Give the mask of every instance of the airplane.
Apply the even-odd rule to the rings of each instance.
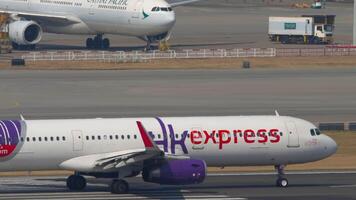
[[[321,133],[319,129],[309,122],[302,119],[286,116],[280,116],[276,111],[276,115],[264,116],[221,116],[199,117],[177,117],[89,119],[28,120],[0,120],[0,171],[70,170],[75,172],[67,178],[66,183],[69,190],[78,191],[84,189],[87,184],[85,176],[113,179],[109,187],[111,192],[115,194],[129,193],[129,183],[123,179],[137,176],[141,174],[144,181],[164,185],[181,185],[202,183],[207,175],[207,167],[248,166],[275,166],[277,173],[276,185],[283,188],[289,185],[285,172],[286,165],[317,161],[330,156],[336,152],[337,144],[333,139]]]
[[[152,42],[162,41],[165,42],[170,38],[171,32],[176,20],[175,17],[174,7],[185,5],[199,1],[197,0],[191,0],[177,1],[170,4],[163,0],[0,0],[0,14],[5,14],[9,16],[8,25],[9,38],[12,42],[14,49],[35,49],[36,44],[40,42],[42,38],[43,32],[62,34],[97,35],[93,38],[86,39],[86,47],[89,49],[108,49],[111,41],[107,38],[103,38],[103,34],[112,34],[137,37],[147,42],[147,48],[150,48]]]

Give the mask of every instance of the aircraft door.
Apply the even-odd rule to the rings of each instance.
[[[286,146],[291,147],[298,147],[300,146],[299,141],[299,135],[297,129],[297,128],[294,122],[286,122],[287,131],[288,137],[288,145]]]
[[[83,134],[81,130],[74,130],[72,131],[73,147],[73,151],[82,151],[83,149]]]
[[[95,13],[95,8],[94,10],[95,6],[92,2],[90,5],[89,11],[89,15],[94,15]]]
[[[140,17],[140,13],[141,15],[144,0],[137,0],[136,4],[135,2],[134,10],[133,14],[131,18],[131,23],[135,24],[139,19]]]

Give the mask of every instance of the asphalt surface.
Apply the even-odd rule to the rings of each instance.
[[[143,182],[140,177],[127,179],[130,185],[131,190],[129,194],[116,195],[109,193],[108,188],[109,180],[101,180],[89,179],[88,187],[83,192],[71,192],[66,189],[65,184],[65,177],[2,177],[0,180],[0,199],[84,199],[88,200],[101,199],[212,199],[234,200],[243,199],[287,199],[291,200],[298,199],[311,199],[315,200],[336,199],[356,199],[356,173],[318,174],[305,174],[292,174],[286,175],[291,185],[287,188],[280,188],[273,186],[276,178],[275,175],[267,174],[242,175],[232,174],[221,176],[208,176],[203,184],[184,186],[166,186],[148,183]]]
[[[289,115],[303,118],[313,122],[356,121],[356,69],[302,69],[298,70],[288,69],[208,70],[159,70],[143,71],[139,70],[119,71],[28,71],[16,70],[0,71],[0,118],[19,118],[20,114],[29,119],[64,118],[128,117],[177,116],[254,115],[274,114],[274,110],[278,110],[281,115]]]
[[[203,0],[203,1],[187,6],[175,8],[177,22],[172,32],[172,36],[170,40],[172,50],[173,49],[226,48],[243,48],[254,47],[258,48],[275,47],[282,47],[286,48],[295,47],[301,47],[305,49],[306,45],[284,45],[271,43],[268,38],[268,16],[300,16],[304,14],[331,14],[336,15],[335,34],[335,42],[349,45],[352,41],[353,6],[349,3],[327,3],[326,9],[299,9],[291,8],[291,4],[299,2],[294,0],[283,0],[279,1],[265,0]],[[61,50],[84,49],[85,40],[89,36],[70,35],[45,34],[39,46],[39,50]],[[128,50],[143,49],[146,43],[138,38],[114,35],[106,35],[111,41],[112,46],[111,50]],[[321,45],[309,45],[308,48],[319,47]],[[313,1],[306,0],[298,3],[304,2],[312,3]]]

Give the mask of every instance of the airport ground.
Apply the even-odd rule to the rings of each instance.
[[[300,16],[304,14],[332,14],[336,15],[335,33],[335,43],[350,44],[352,41],[353,8],[352,3],[336,3],[332,2],[328,3],[326,9],[299,9],[291,8],[292,3],[314,2],[310,0],[301,1],[289,0],[276,1],[266,0],[250,0],[246,1],[240,0],[205,0],[193,5],[175,8],[177,21],[170,40],[171,48],[177,50],[181,49],[220,48],[265,48],[269,47],[284,48],[309,48],[320,47],[323,45],[283,45],[270,42],[268,38],[268,16]],[[45,34],[43,40],[39,46],[39,50],[83,50],[87,36],[80,36]],[[113,46],[110,50],[114,51],[119,50],[141,50],[145,47],[145,42],[135,38],[121,36],[107,35],[111,40]]]
[[[89,183],[87,189],[82,192],[70,192],[65,188],[65,176],[49,177],[6,177],[1,179],[0,184],[0,199],[66,199],[77,200],[122,199],[193,199],[197,200],[207,199],[214,200],[218,199],[227,200],[254,199],[266,200],[273,199],[289,199],[293,200],[302,199],[310,199],[317,200],[334,199],[349,200],[356,199],[356,172],[337,172],[321,173],[300,172],[287,174],[290,184],[289,188],[279,188],[274,186],[276,175],[268,173],[247,174],[245,173],[220,175],[222,174],[210,174],[202,184],[185,186],[164,186],[153,184],[143,182],[140,177],[127,179],[130,182],[131,190],[130,194],[114,195],[109,192],[107,185],[109,181],[89,179]]]
[[[31,62],[33,61],[26,62],[26,66],[11,66],[10,61],[6,62],[0,62],[0,69],[32,70],[145,70],[158,69],[162,70],[169,69],[183,70],[196,69],[239,69],[243,68],[243,63],[247,61],[250,63],[250,68],[273,69],[271,68],[280,69],[318,69],[322,70],[328,68],[336,69],[343,68],[355,68],[356,57],[352,56],[326,56],[322,57],[279,57],[245,58],[227,58],[225,59],[221,58],[199,59],[165,59],[149,60],[142,62],[129,63],[123,62],[113,62],[91,61],[41,61]]]

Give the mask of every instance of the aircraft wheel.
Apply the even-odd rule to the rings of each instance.
[[[72,175],[67,178],[67,187],[71,190],[76,190],[74,191],[83,190],[85,188],[87,183],[86,184],[86,180],[83,176],[77,175]]]
[[[284,187],[282,188],[288,187],[288,180],[284,178],[279,178],[278,180],[277,178],[276,185],[279,187]]]
[[[106,39],[103,39],[102,44],[103,49],[109,49],[110,47],[110,40],[108,38],[104,38]]]
[[[103,45],[103,40],[99,37],[95,37],[94,40],[94,49],[102,49]]]
[[[94,47],[94,40],[92,38],[88,38],[86,41],[86,48],[89,49],[93,49]]]
[[[114,180],[111,185],[110,187],[111,193],[116,194],[124,194],[128,192],[129,191],[129,187],[128,183],[124,180]]]

